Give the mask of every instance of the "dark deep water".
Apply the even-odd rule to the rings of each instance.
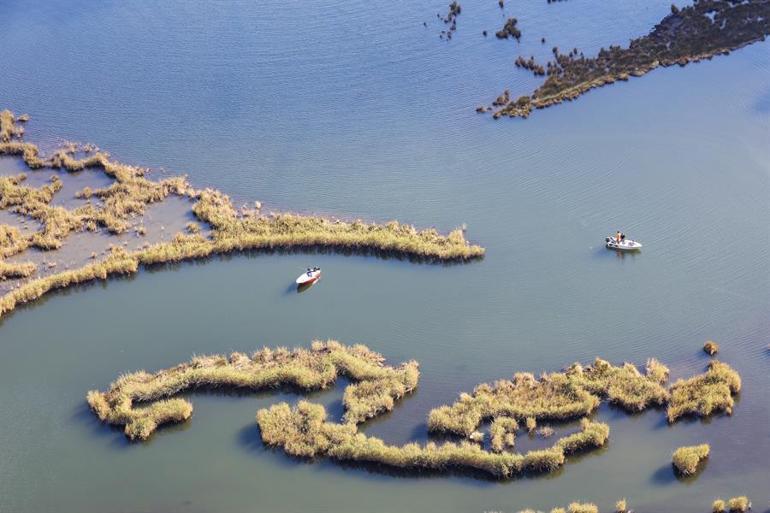
[[[538,82],[512,65],[518,54],[545,56],[552,46],[578,47],[588,54],[644,33],[670,9],[670,1],[590,1],[507,3],[524,34],[521,44],[481,37],[481,30],[496,31],[505,20],[494,1],[464,5],[452,42],[439,41],[436,12],[446,13],[446,2],[229,1],[183,2],[2,1],[0,107],[32,114],[27,137],[53,144],[60,138],[96,143],[125,161],[188,174],[196,186],[217,186],[242,202],[260,199],[269,208],[385,220],[393,218],[446,230],[467,222],[469,238],[488,248],[483,262],[445,267],[371,258],[322,255],[235,256],[141,273],[136,277],[54,294],[0,320],[0,512],[326,512],[509,512],[590,499],[607,511],[622,496],[637,511],[707,512],[714,497],[748,494],[758,512],[769,508],[770,447],[770,267],[770,53],[766,42],[699,64],[656,71],[640,79],[594,91],[574,102],[536,113],[528,120],[493,120],[472,111],[508,87],[514,96],[529,92]],[[555,476],[499,483],[458,476],[399,477],[327,462],[299,463],[262,446],[254,419],[257,408],[297,397],[271,393],[245,397],[194,395],[195,415],[189,424],[160,431],[148,444],[128,445],[121,432],[101,426],[83,401],[89,388],[104,388],[123,371],[164,368],[200,353],[252,350],[263,345],[307,345],[314,337],[365,343],[395,363],[414,358],[422,364],[419,391],[365,430],[394,443],[424,439],[427,411],[476,385],[523,370],[538,372],[597,357],[640,364],[655,356],[671,367],[674,378],[702,371],[708,359],[699,349],[707,338],[721,343],[721,357],[741,372],[744,387],[733,416],[666,426],[662,411],[631,417],[605,406],[597,415],[611,424],[611,444],[600,452],[573,459]],[[680,483],[670,471],[670,455],[677,446],[704,442],[713,446],[707,469],[695,480]],[[603,236],[619,227],[646,245],[641,254],[620,257],[602,247]],[[324,280],[305,294],[287,293],[290,282],[307,264],[324,267]],[[341,389],[313,396],[338,412]]]

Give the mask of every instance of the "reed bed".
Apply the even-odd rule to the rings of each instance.
[[[715,360],[710,362],[706,372],[685,380],[678,380],[671,388],[671,397],[667,411],[668,422],[673,422],[685,416],[695,416],[706,417],[718,412],[722,412],[731,415],[734,404],[733,396],[741,390],[741,378],[737,372],[725,363]]]
[[[571,502],[567,507],[555,507],[550,510],[550,513],[599,513],[598,507],[592,503]],[[626,500],[622,499],[616,502],[616,513],[627,513]],[[521,510],[517,513],[543,513],[543,512],[530,509],[527,509]]]
[[[48,168],[76,172],[91,168],[101,170],[115,182],[102,189],[83,188],[76,196],[88,200],[88,204],[72,209],[52,205],[53,198],[62,188],[62,181],[56,176],[47,184],[37,188],[25,186],[26,175],[0,177],[0,210],[7,209],[41,223],[42,230],[24,236],[8,228],[0,227],[0,258],[23,252],[30,247],[46,250],[57,250],[69,234],[79,231],[95,231],[102,228],[113,234],[124,233],[133,228],[140,234],[144,227],[135,224],[149,205],[160,202],[172,195],[191,199],[194,216],[213,228],[208,236],[202,236],[197,223],[188,225],[188,234],[179,232],[171,242],[160,243],[124,256],[139,265],[150,265],[208,257],[212,255],[241,251],[310,250],[320,249],[397,257],[436,262],[466,261],[483,257],[485,248],[467,242],[462,228],[444,235],[431,228],[419,230],[412,226],[394,221],[382,224],[291,214],[261,214],[258,201],[255,207],[237,212],[228,196],[214,189],[194,190],[183,176],[155,181],[145,178],[146,169],[113,161],[107,153],[71,144],[47,157],[41,157],[37,146],[22,140],[22,131],[10,110],[0,114],[0,155],[20,155],[30,169]],[[9,311],[8,306],[32,300],[66,282],[73,284],[100,277],[102,273],[91,276],[94,267],[86,266],[78,274],[44,278],[27,287],[27,293],[0,300],[0,315]],[[79,158],[78,152],[87,154]]]
[[[525,421],[535,430],[537,420],[570,420],[586,416],[596,409],[604,398],[628,411],[640,411],[650,406],[665,404],[669,396],[662,384],[668,376],[668,369],[655,359],[648,362],[647,374],[642,374],[631,363],[616,367],[598,357],[592,366],[584,367],[575,363],[565,371],[543,375],[539,380],[529,373],[517,373],[512,380],[500,380],[490,384],[482,384],[476,387],[472,394],[462,393],[455,404],[441,406],[432,410],[429,415],[428,427],[431,431],[452,433],[467,436],[477,428],[484,420],[503,416]]]
[[[308,458],[326,457],[342,461],[376,464],[412,472],[445,472],[453,469],[463,471],[481,472],[498,479],[509,479],[525,473],[544,473],[553,472],[564,464],[566,455],[577,450],[586,450],[604,445],[609,435],[608,425],[583,420],[581,431],[561,440],[549,449],[532,451],[525,454],[505,452],[497,453],[483,450],[479,445],[469,442],[436,444],[431,442],[425,445],[412,443],[401,446],[388,445],[380,439],[360,433],[354,423],[339,424],[327,421],[327,413],[322,405],[301,401],[293,408],[285,402],[257,412],[257,420],[264,442],[269,445],[279,447],[292,456]]]
[[[193,410],[189,401],[172,397],[184,392],[199,389],[216,389],[254,391],[289,386],[305,391],[325,389],[343,375],[355,382],[346,387],[343,402],[345,409],[344,423],[353,425],[392,409],[396,401],[416,388],[419,378],[418,364],[412,360],[396,368],[384,365],[382,356],[361,345],[345,346],[335,341],[316,342],[308,349],[288,350],[282,347],[275,351],[265,348],[249,356],[238,352],[228,355],[197,356],[190,361],[152,374],[142,371],[121,376],[104,392],[92,390],[87,394],[87,402],[101,420],[112,425],[124,426],[125,435],[132,440],[146,440],[160,425],[188,420]]]
[[[507,417],[497,417],[492,422],[490,426],[490,446],[493,451],[500,452],[507,448],[512,449],[515,444],[515,432],[520,428],[515,418]]]
[[[595,57],[587,57],[576,49],[562,55],[557,48],[553,48],[554,60],[544,68],[533,63],[526,67],[538,75],[547,75],[546,80],[528,96],[522,96],[515,100],[507,99],[502,108],[493,114],[496,119],[503,115],[526,117],[535,109],[540,109],[575,99],[592,89],[641,76],[661,66],[685,65],[714,57],[765,39],[770,33],[770,4],[766,1],[739,2],[728,0],[700,0],[680,9],[672,6],[671,12],[658,22],[648,34],[632,40],[627,48],[612,45],[607,49],[601,48]]]
[[[16,124],[17,120],[12,112],[8,110],[0,111],[0,141],[5,143],[10,141],[16,137],[21,137],[24,131],[22,127]]]
[[[751,509],[751,503],[747,496],[737,496],[739,497],[734,497],[728,500],[727,505],[731,513],[743,513]]]
[[[687,476],[694,475],[698,469],[698,465],[709,456],[710,448],[709,444],[700,444],[702,445],[681,447],[675,450],[672,456],[672,463],[676,470],[680,475]]]
[[[105,260],[74,270],[65,271],[29,281],[10,291],[0,298],[0,316],[15,309],[19,305],[35,300],[52,290],[61,289],[94,280],[104,280],[113,275],[130,274],[137,271],[137,260],[129,255],[122,249],[116,248]]]
[[[751,509],[751,503],[745,495],[731,498],[727,501],[717,498],[712,505],[712,513],[725,513],[728,511],[731,513],[744,513]]]
[[[37,268],[35,264],[31,262],[8,263],[0,259],[0,280],[4,280],[10,278],[25,278],[31,276],[35,272]]]
[[[29,238],[24,236],[17,228],[7,225],[0,225],[0,259],[9,257],[22,252],[29,247]]]

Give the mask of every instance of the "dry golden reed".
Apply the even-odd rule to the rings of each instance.
[[[146,169],[113,161],[107,153],[71,144],[59,149],[49,157],[41,157],[37,146],[22,139],[23,131],[12,112],[0,111],[0,155],[19,155],[30,169],[47,168],[75,172],[90,168],[100,169],[115,182],[101,189],[83,188],[76,196],[89,202],[71,210],[51,203],[62,187],[62,181],[55,176],[42,187],[25,186],[26,175],[0,177],[0,210],[6,209],[40,223],[41,229],[25,236],[12,227],[0,226],[0,259],[20,253],[32,246],[41,250],[57,250],[72,232],[104,230],[114,234],[123,233],[133,228],[139,234],[145,233],[144,225],[135,225],[149,205],[163,201],[171,195],[189,199],[198,221],[212,227],[210,234],[202,235],[199,223],[187,223],[187,234],[179,233],[169,242],[160,243],[122,256],[125,261],[132,260],[133,264],[115,268],[114,262],[105,264],[106,274],[91,265],[77,271],[53,275],[24,284],[25,292],[0,299],[0,316],[19,304],[36,299],[52,289],[93,279],[103,279],[115,273],[135,271],[134,266],[173,262],[238,251],[313,250],[317,249],[401,257],[426,261],[466,261],[482,257],[485,249],[467,241],[461,228],[444,235],[431,228],[422,230],[394,221],[382,224],[291,214],[261,214],[259,202],[254,208],[236,212],[229,197],[213,189],[194,190],[183,176],[154,181],[145,177]]]
[[[695,446],[681,447],[675,450],[672,456],[672,463],[678,473],[684,476],[688,476],[693,475],[697,472],[699,463],[707,458],[710,452],[710,447],[707,443]]]

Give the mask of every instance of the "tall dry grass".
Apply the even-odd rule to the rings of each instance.
[[[250,356],[235,352],[228,357],[219,355],[195,357],[189,362],[151,374],[143,371],[124,375],[111,384],[107,392],[89,391],[87,398],[88,403],[101,420],[110,424],[125,426],[125,433],[131,440],[145,440],[162,424],[187,420],[192,415],[192,406],[188,401],[172,397],[186,391],[204,388],[256,391],[284,386],[292,386],[304,391],[323,389],[334,383],[338,376],[343,375],[354,381],[346,388],[343,401],[345,408],[345,423],[354,425],[393,408],[395,402],[416,388],[419,378],[418,364],[413,361],[394,367],[384,365],[382,356],[361,345],[345,346],[334,341],[313,342],[311,349],[277,350],[263,349]]]
[[[678,380],[671,388],[671,397],[667,411],[668,422],[673,422],[685,416],[697,416],[706,417],[718,412],[722,412],[731,415],[734,404],[733,396],[741,390],[741,378],[737,372],[725,363],[715,360],[709,363],[707,372],[685,380]]]
[[[19,237],[17,233],[0,232],[0,254],[8,255],[22,252],[31,246],[44,250],[58,250],[68,235],[74,232],[103,228],[114,234],[126,232],[144,213],[148,205],[160,202],[172,194],[193,200],[192,210],[199,220],[211,226],[210,236],[177,234],[173,241],[152,246],[125,257],[141,265],[173,262],[238,251],[311,250],[317,249],[401,257],[430,261],[465,261],[482,257],[485,249],[467,241],[461,228],[444,235],[433,229],[418,230],[412,226],[394,221],[382,224],[291,214],[262,214],[258,207],[237,212],[228,196],[216,190],[194,190],[183,176],[154,181],[145,177],[146,169],[115,162],[107,153],[69,144],[47,157],[41,157],[38,147],[21,139],[22,132],[10,110],[0,114],[0,155],[20,155],[30,169],[48,168],[75,172],[90,168],[100,169],[115,182],[101,189],[84,188],[76,195],[81,198],[99,200],[73,209],[52,205],[53,198],[62,188],[61,180],[55,177],[50,183],[38,188],[24,186],[25,175],[0,178],[0,207],[40,222],[43,229],[28,236]],[[27,290],[48,291],[65,281],[77,282],[68,274],[33,283]],[[3,299],[3,304],[10,305],[35,299],[35,293]],[[87,277],[93,268],[85,266],[77,276]],[[17,240],[13,244],[2,242],[10,236]],[[82,148],[88,153],[80,158],[76,155]]]
[[[597,358],[592,366],[584,367],[575,363],[564,372],[545,374],[538,379],[529,373],[517,373],[512,380],[499,380],[491,384],[482,384],[476,387],[472,394],[462,393],[455,404],[438,407],[430,412],[428,424],[430,430],[436,432],[447,432],[468,436],[485,420],[502,416],[512,417],[521,420],[566,420],[584,417],[596,409],[603,397],[629,411],[640,411],[650,406],[665,404],[668,398],[668,393],[662,384],[669,371],[655,359],[648,362],[647,374],[642,374],[631,364],[616,366]]]
[[[693,475],[697,472],[699,463],[707,458],[710,452],[710,446],[707,444],[700,444],[702,445],[681,447],[675,450],[672,456],[672,463],[678,473],[685,476]]]
[[[25,278],[30,276],[35,272],[37,268],[35,264],[31,262],[26,262],[10,263],[0,260],[0,280],[11,278]]]
[[[412,472],[428,471],[441,472],[453,469],[486,473],[494,478],[507,479],[526,473],[545,473],[554,471],[564,464],[566,454],[579,450],[586,450],[604,445],[610,432],[607,425],[585,421],[581,424],[581,431],[556,443],[553,447],[543,450],[534,450],[524,454],[486,451],[476,444],[468,442],[419,445],[415,443],[398,446],[388,445],[380,439],[360,433],[354,423],[339,424],[327,421],[326,411],[322,405],[302,401],[294,408],[284,402],[258,411],[257,418],[263,441],[269,445],[279,447],[290,455],[308,458],[328,457],[342,461],[371,463]]]

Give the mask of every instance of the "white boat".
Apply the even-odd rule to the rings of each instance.
[[[305,273],[299,276],[296,280],[296,285],[307,285],[316,282],[321,276],[321,270],[318,266],[313,268],[308,268]]]
[[[620,241],[617,240],[616,236],[610,236],[605,239],[607,249],[612,249],[626,251],[631,251],[638,250],[642,248],[642,244],[636,241],[626,238],[623,234]]]

